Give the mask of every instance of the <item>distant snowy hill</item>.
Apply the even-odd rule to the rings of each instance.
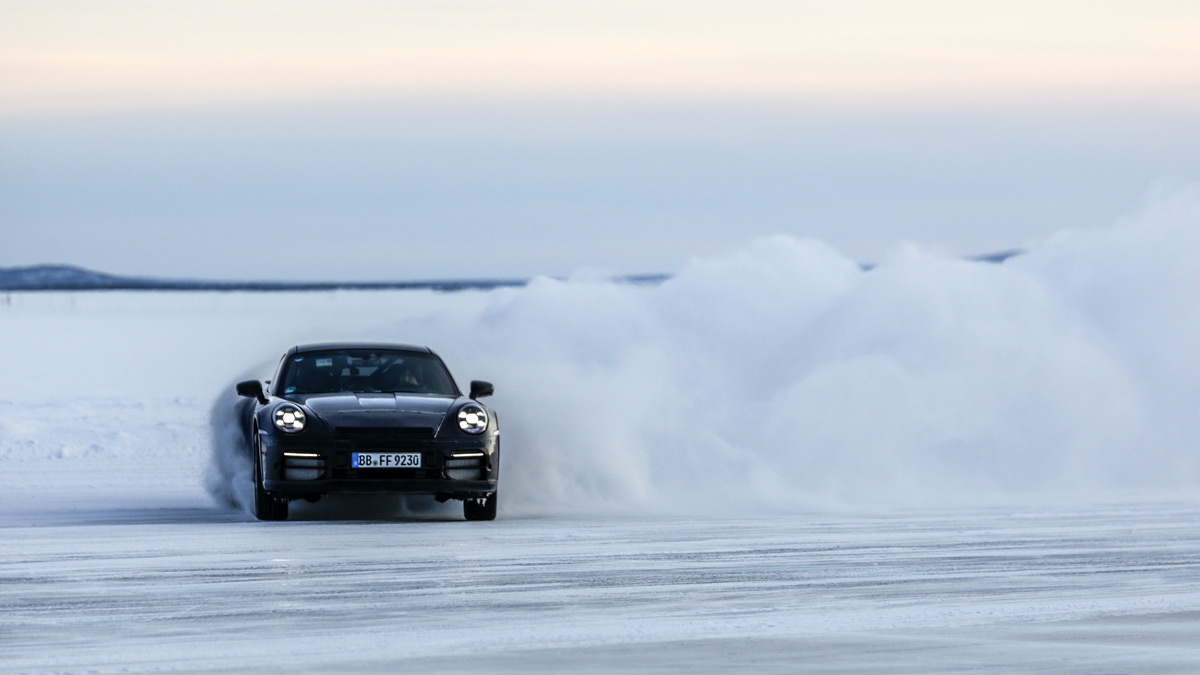
[[[313,281],[230,281],[167,279],[121,276],[97,272],[70,265],[39,265],[26,267],[0,268],[0,291],[176,290],[195,291],[315,291],[349,289],[362,290],[436,290],[440,291],[483,290],[526,285],[528,279],[474,279],[365,282]],[[667,279],[667,275],[647,274],[618,277],[614,281],[637,284],[655,284]]]
[[[25,267],[0,268],[0,291],[125,290],[158,290],[235,291],[239,290],[286,291],[352,289],[426,289],[447,291],[492,288],[523,285],[526,280],[448,280],[385,282],[300,282],[278,281],[226,281],[148,278],[144,277],[129,277],[97,272],[69,265],[41,265]]]
[[[1024,249],[1012,249],[993,253],[970,256],[966,259],[976,262],[1001,263],[1009,259],[1024,254]]]
[[[26,267],[0,268],[0,289],[7,290],[78,289],[99,289],[121,287],[132,280],[67,265],[40,265]]]
[[[168,279],[122,276],[98,272],[70,265],[47,265],[0,268],[0,291],[67,291],[122,290],[248,291],[316,291],[345,289],[372,290],[398,289],[451,291],[466,290],[482,290],[526,285],[528,279],[472,279],[365,282],[311,281],[231,281]],[[670,277],[665,274],[643,274],[614,277],[615,282],[634,284],[658,284]],[[1019,249],[967,257],[973,262],[1001,263],[1024,252]],[[865,264],[861,267],[869,271],[874,264]]]

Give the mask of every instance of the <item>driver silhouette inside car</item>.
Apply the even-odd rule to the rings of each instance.
[[[413,368],[403,363],[394,363],[372,376],[371,380],[373,388],[380,392],[409,393],[423,393],[426,389],[424,385]]]

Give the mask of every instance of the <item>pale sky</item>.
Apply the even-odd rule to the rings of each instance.
[[[581,266],[623,272],[672,271],[693,255],[715,254],[758,236],[781,233],[824,239],[861,261],[876,258],[908,240],[964,254],[1021,246],[1061,227],[1100,226],[1136,209],[1143,194],[1162,178],[1200,179],[1200,2],[932,2],[432,1],[428,2],[0,1],[0,267],[59,261],[122,273],[233,278],[380,279],[566,274]]]

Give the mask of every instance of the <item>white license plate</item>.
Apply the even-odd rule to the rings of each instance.
[[[421,468],[421,453],[365,453],[354,452],[352,456],[352,468]]]

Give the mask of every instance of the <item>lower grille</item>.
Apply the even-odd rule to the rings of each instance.
[[[439,471],[428,469],[394,468],[380,468],[378,469],[334,469],[332,475],[333,479],[359,479],[363,480],[378,479],[413,479],[417,480],[439,478]]]
[[[325,473],[325,461],[319,457],[307,457],[291,456],[285,453],[283,460],[283,479],[288,480],[314,480],[319,478]]]
[[[448,458],[445,463],[445,473],[447,478],[458,480],[483,480],[484,458],[481,454],[480,456],[474,457]]]

